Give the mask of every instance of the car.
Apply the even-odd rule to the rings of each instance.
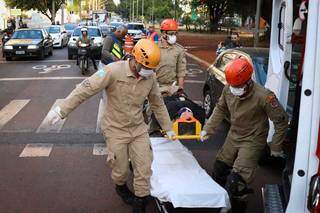
[[[269,48],[237,48],[235,49],[230,49],[226,50],[219,55],[214,62],[208,69],[206,78],[202,93],[203,93],[203,106],[205,110],[206,118],[209,118],[219,98],[226,83],[225,75],[224,71],[227,64],[232,60],[236,58],[243,57],[247,59],[253,63],[254,68],[255,72],[253,74],[252,79],[259,84],[264,86],[266,82],[268,69],[269,55]],[[295,88],[294,84],[290,83],[289,95],[288,100],[287,111],[290,117],[291,117],[293,109]],[[291,75],[296,75],[299,66],[297,66],[300,56],[296,53],[292,55],[292,68]]]
[[[135,22],[131,22],[133,23],[128,23],[127,28],[128,26],[128,34],[132,36],[135,43],[139,40],[145,35],[146,35],[146,31],[144,26],[143,23]]]
[[[68,39],[67,31],[65,30],[64,26],[60,25],[52,25],[48,27],[47,26],[47,31],[51,36],[53,39],[53,46],[56,47],[62,48],[66,46],[67,46],[69,37]]]
[[[101,27],[100,28],[102,33],[104,37],[112,33],[112,31],[113,27],[110,25],[103,24],[99,26]]]
[[[16,30],[9,41],[7,41],[3,48],[3,54],[7,61],[11,60],[15,57],[30,57],[34,56],[38,57],[42,59],[47,55],[53,55],[53,41],[52,37],[48,34],[46,30],[39,28],[33,29],[22,29]]]
[[[102,33],[99,27],[95,26],[87,26],[88,31],[88,35],[92,40],[93,38],[93,47],[91,47],[91,50],[94,58],[98,59],[101,57],[101,53],[103,42],[103,38]],[[73,56],[77,55],[78,47],[77,49],[76,43],[77,39],[81,36],[81,28],[83,27],[77,27],[74,31],[69,41],[68,46],[68,58],[69,60],[73,59]]]
[[[67,23],[63,25],[65,26],[64,27],[67,33],[68,37],[69,38],[70,38],[74,30],[77,26],[77,24],[73,23]]]
[[[124,25],[124,23],[123,22],[113,21],[110,23],[111,29],[112,33],[113,32],[117,29],[116,28],[122,25]]]

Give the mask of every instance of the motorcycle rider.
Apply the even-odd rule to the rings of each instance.
[[[90,59],[91,59],[95,70],[97,70],[97,66],[94,58],[90,48],[92,45],[92,41],[88,35],[88,29],[86,27],[82,27],[84,28],[81,28],[81,35],[77,40],[76,44],[79,49],[79,47],[80,43],[84,43],[89,45],[88,50],[88,55]],[[79,55],[77,55],[77,65],[79,65]]]
[[[149,136],[147,132],[147,126],[144,122],[142,111],[142,106],[147,97],[151,105],[151,107],[163,129],[171,141],[175,138],[175,134],[172,130],[172,124],[167,110],[162,99],[153,69],[158,65],[160,58],[160,51],[158,47],[154,42],[147,39],[142,39],[137,42],[132,52],[133,58],[108,64],[78,85],[62,103],[49,112],[49,122],[53,124],[66,117],[77,107],[87,99],[103,90],[106,92],[108,99],[105,104],[101,127],[103,135],[107,143],[107,163],[112,169],[111,177],[116,185],[116,191],[126,204],[133,205],[133,213],[144,213],[147,201],[150,194],[150,179],[152,172],[151,168],[152,158],[152,153]],[[127,184],[129,169],[129,159],[131,160],[133,171],[133,178],[134,194],[128,189]]]
[[[253,190],[248,188],[248,184],[253,181],[260,156],[266,145],[269,127],[269,119],[274,123],[275,129],[275,133],[270,144],[271,156],[276,157],[285,157],[282,148],[282,144],[286,134],[286,130],[288,126],[288,116],[273,92],[254,82],[251,78],[253,71],[253,65],[244,58],[237,58],[229,63],[226,67],[225,72],[227,84],[224,88],[220,98],[211,116],[204,127],[200,135],[201,142],[206,139],[208,134],[214,134],[218,126],[225,118],[229,117],[231,126],[224,144],[222,148],[218,151],[214,165],[213,174],[213,179],[228,191],[232,206],[233,212],[245,212],[248,194]]]

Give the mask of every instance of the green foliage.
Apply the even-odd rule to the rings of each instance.
[[[158,22],[166,18],[174,18],[174,1],[170,0],[164,0],[160,1],[158,0],[154,0],[154,6],[153,8],[152,1],[153,0],[144,0],[144,18],[147,22],[152,20],[152,10],[154,7],[154,20]],[[132,18],[130,16],[132,9],[132,0],[121,0],[119,5],[117,6],[116,11],[118,13],[124,18],[128,19]],[[141,19],[142,11],[142,0],[139,0],[139,15],[138,19]],[[177,2],[177,18],[178,16],[179,18],[182,13],[181,9],[178,5],[178,0],[176,0]],[[136,15],[137,7],[136,9],[137,1],[138,0],[135,0],[135,17],[137,20],[137,13]]]
[[[12,8],[16,7],[17,8],[23,10],[28,10],[32,9],[37,10],[48,17],[50,20],[54,20],[56,12],[61,6],[61,5],[65,3],[65,0],[13,0],[5,0],[6,5]],[[54,1],[55,5],[55,11],[53,15],[52,1]],[[49,14],[48,12],[49,9]]]

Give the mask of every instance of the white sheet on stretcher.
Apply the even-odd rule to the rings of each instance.
[[[171,202],[176,209],[176,207],[191,208],[224,208],[229,209],[230,205],[229,198],[226,190],[219,185],[207,174],[205,170],[201,168],[197,161],[189,150],[178,141],[169,141],[164,138],[151,138],[151,142],[153,151],[153,158],[152,169],[153,173],[151,179],[151,195],[158,198],[160,201],[167,202]]]

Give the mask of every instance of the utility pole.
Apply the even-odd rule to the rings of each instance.
[[[142,0],[142,17],[144,17],[144,0]]]
[[[137,22],[139,19],[139,0],[137,0],[137,16],[136,14],[137,18]]]
[[[176,10],[177,4],[177,0],[174,0],[174,19],[177,20]]]
[[[256,14],[255,19],[255,28],[254,43],[254,47],[258,47],[257,46],[259,42],[259,30],[261,11],[262,0],[257,0]]]
[[[135,13],[134,0],[131,1],[133,1],[133,5],[132,16],[132,20],[133,22],[135,18],[135,14],[133,13]]]
[[[152,0],[152,23],[154,26],[154,0]]]
[[[78,2],[79,6],[78,4],[79,10],[79,17],[81,21],[81,0],[77,0],[80,2]]]
[[[51,13],[52,19],[52,24],[55,24],[55,2],[56,1],[52,0],[52,15]]]
[[[65,6],[63,3],[61,6],[61,25],[64,25],[64,14],[65,16],[64,12]]]

